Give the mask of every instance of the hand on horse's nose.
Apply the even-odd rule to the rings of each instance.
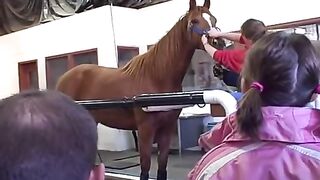
[[[201,40],[204,45],[208,43],[208,39],[207,39],[206,35],[203,35],[201,38]]]

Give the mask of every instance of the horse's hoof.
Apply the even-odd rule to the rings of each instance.
[[[149,174],[147,173],[141,173],[140,176],[140,180],[149,180]]]
[[[157,173],[157,180],[167,180],[167,171],[165,170],[158,170]]]

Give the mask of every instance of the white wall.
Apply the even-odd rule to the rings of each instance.
[[[144,44],[154,44],[169,31],[175,24],[179,19],[181,17],[186,13],[189,7],[189,4],[187,0],[173,0],[168,2],[157,5],[152,6],[139,10],[139,18],[143,18],[139,21],[142,21],[144,25],[142,28],[143,34],[140,39],[146,43]]]
[[[223,31],[232,31],[239,30],[242,23],[249,18],[255,18],[263,21],[267,25],[282,23],[310,18],[319,17],[320,15],[319,11],[320,1],[316,0],[293,1],[287,0],[271,0],[267,1],[247,0],[235,1],[237,0],[211,0],[210,12],[218,19],[217,26]],[[145,8],[141,10],[145,21],[148,21],[145,31],[144,38],[148,42],[152,43],[162,37],[166,31],[168,31],[177,20],[188,10],[189,6],[188,0],[172,0],[172,1],[158,5]],[[204,0],[197,0],[197,5],[203,5]]]
[[[213,5],[211,9],[212,13],[217,14],[219,25],[224,31],[228,31],[239,30],[241,25],[246,19],[251,18],[255,18],[263,21],[267,25],[282,23],[310,18],[319,17],[320,15],[319,11],[320,1],[316,0],[294,0],[296,1],[288,0],[270,0],[266,1],[248,0],[235,1],[231,0],[222,1],[220,0],[212,0],[212,5]]]
[[[144,27],[140,25],[143,23],[139,20],[141,15],[140,14],[138,10],[126,8],[120,8],[114,7],[112,11],[113,12],[114,24],[115,35],[116,43],[118,46],[122,46],[139,47],[140,49],[140,53],[141,53],[145,52],[146,46],[146,45],[143,40],[144,39],[143,34],[141,31]],[[110,9],[110,6],[108,6],[108,9]],[[110,15],[109,18],[111,18]]]

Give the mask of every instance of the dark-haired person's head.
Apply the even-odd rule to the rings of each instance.
[[[263,22],[259,20],[255,19],[248,19],[242,24],[241,29],[241,33],[244,40],[246,44],[246,45],[250,45],[254,43],[263,36],[267,33],[267,28]]]
[[[255,43],[249,51],[247,55],[242,73],[242,89],[246,93],[239,104],[239,108],[237,112],[237,117],[240,131],[250,136],[256,136],[258,132],[262,119],[261,106],[278,106],[301,107],[305,106],[312,98],[319,83],[320,71],[320,60],[314,47],[306,36],[297,34],[290,34],[283,32],[276,32],[263,37]]]
[[[94,120],[88,111],[63,94],[55,91],[29,91],[13,95],[0,101],[0,179],[7,180],[100,180],[104,179],[104,165],[95,165],[95,159],[97,151],[97,128]]]

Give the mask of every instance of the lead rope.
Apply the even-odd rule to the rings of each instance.
[[[111,21],[113,36],[114,46],[114,50],[117,63],[118,66],[118,56],[117,47],[115,34],[114,25],[113,10],[113,4],[112,0],[109,0],[110,8],[110,13]]]

